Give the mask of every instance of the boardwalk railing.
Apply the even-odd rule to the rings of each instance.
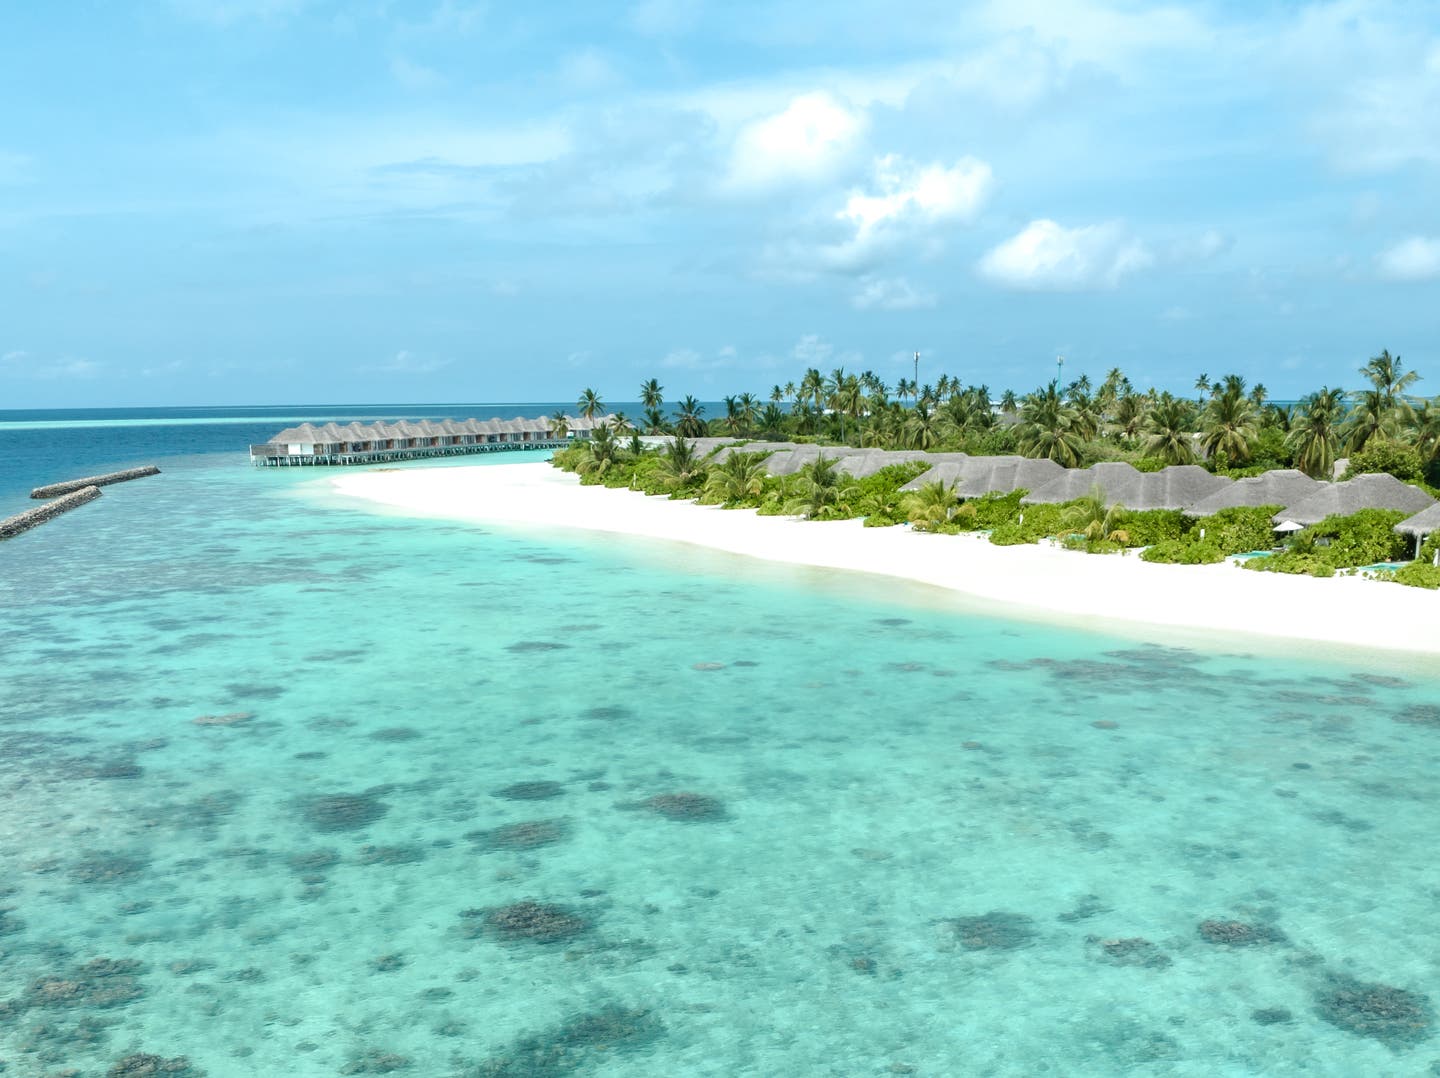
[[[367,464],[491,452],[563,448],[569,444],[568,440],[548,438],[525,441],[490,442],[436,446],[321,452],[291,452],[291,447],[283,444],[250,445],[251,464],[257,467],[272,466],[330,466]]]

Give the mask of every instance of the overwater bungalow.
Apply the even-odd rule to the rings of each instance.
[[[613,417],[566,417],[563,433],[549,416],[535,418],[398,421],[363,424],[352,422],[343,426],[328,422],[318,427],[308,422],[279,432],[263,444],[250,446],[250,459],[254,466],[298,466],[362,464],[481,452],[562,447],[575,440],[589,439],[596,428],[613,422]]]

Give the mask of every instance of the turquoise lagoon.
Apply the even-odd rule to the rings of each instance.
[[[315,472],[253,471],[228,453],[184,458],[0,549],[3,679],[0,707],[0,1059],[9,1075],[104,1074],[145,1052],[210,1075],[1419,1075],[1440,1061],[1431,997],[1440,995],[1433,847],[1439,808],[1440,673],[1434,664],[1205,649],[998,619],[888,581],[773,566],[662,544],[512,532],[366,512],[314,494]]]

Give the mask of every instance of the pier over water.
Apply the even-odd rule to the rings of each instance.
[[[341,426],[331,422],[318,427],[309,423],[280,431],[264,444],[250,446],[250,459],[253,466],[326,466],[362,464],[486,452],[564,447],[576,439],[588,439],[596,428],[614,423],[615,416],[565,417],[563,423],[550,417],[478,420],[474,419],[362,424],[354,422]]]

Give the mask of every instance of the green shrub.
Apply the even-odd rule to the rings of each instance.
[[[1279,506],[1237,507],[1228,508],[1194,522],[1191,533],[1199,543],[1201,530],[1205,533],[1203,541],[1215,545],[1225,554],[1241,553],[1271,548],[1274,543],[1274,533],[1271,518],[1283,508]]]
[[[1400,560],[1406,556],[1408,538],[1394,531],[1394,525],[1411,514],[1401,511],[1369,509],[1347,516],[1332,516],[1307,530],[1316,540],[1329,539],[1329,544],[1317,544],[1317,553],[1333,568],[1360,566],[1379,562]]]
[[[1299,575],[1311,575],[1317,577],[1331,577],[1335,575],[1335,567],[1327,563],[1319,553],[1287,552],[1268,557],[1251,559],[1241,563],[1242,568],[1253,571],[1281,573]]]
[[[1035,542],[1041,539],[1055,534],[1061,530],[1061,521],[1065,507],[1061,505],[1041,504],[1020,507],[1015,519],[998,524],[991,530],[990,541],[996,545],[1015,545]]]
[[[1384,579],[1388,579],[1400,584],[1433,590],[1440,589],[1440,568],[1428,562],[1415,561],[1392,573],[1381,573],[1377,575]]]
[[[1137,471],[1144,473],[1151,473],[1158,472],[1169,466],[1169,462],[1159,457],[1148,456],[1139,458],[1132,462]]]
[[[1192,541],[1184,539],[1169,539],[1160,542],[1141,552],[1141,559],[1148,562],[1170,564],[1212,564],[1225,560],[1225,554],[1220,547],[1209,541]]]
[[[1414,447],[1401,445],[1385,440],[1372,440],[1366,447],[1350,457],[1348,467],[1342,478],[1348,479],[1361,474],[1388,473],[1403,481],[1419,479],[1423,473],[1423,464],[1419,453]]]
[[[1146,510],[1127,512],[1120,526],[1129,536],[1126,546],[1145,547],[1169,540],[1179,540],[1189,528],[1189,523],[1179,510]]]

